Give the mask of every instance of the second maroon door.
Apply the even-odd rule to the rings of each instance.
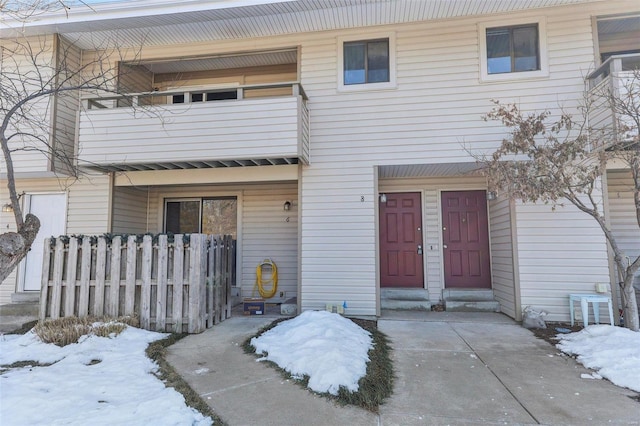
[[[445,288],[491,288],[491,282],[486,191],[446,191],[441,194],[442,205],[443,247],[445,282]]]
[[[422,244],[421,200],[420,193],[394,193],[386,195],[386,202],[380,202],[380,257],[381,287],[424,287]]]

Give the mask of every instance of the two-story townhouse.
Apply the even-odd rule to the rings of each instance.
[[[592,219],[570,207],[525,204],[488,191],[474,156],[497,149],[506,129],[481,119],[491,109],[491,99],[517,103],[524,111],[576,111],[585,94],[585,77],[610,57],[603,69],[627,70],[637,66],[640,49],[640,8],[634,0],[531,0],[527,2],[455,0],[227,1],[222,2],[145,0],[94,5],[93,10],[71,10],[68,15],[46,15],[21,27],[18,35],[10,28],[0,28],[3,44],[21,36],[48,43],[53,61],[60,51],[73,52],[77,66],[97,55],[96,43],[117,38],[123,57],[112,66],[122,97],[85,98],[80,94],[47,103],[44,113],[51,121],[52,134],[64,127],[67,149],[73,149],[85,174],[80,180],[66,182],[63,167],[30,150],[15,157],[17,183],[25,208],[44,219],[41,235],[164,232],[230,233],[237,237],[237,290],[243,297],[252,295],[256,264],[269,257],[278,265],[279,290],[272,302],[296,296],[300,309],[323,309],[326,303],[346,304],[348,315],[380,315],[386,289],[402,288],[417,307],[465,289],[490,289],[502,312],[518,320],[527,304],[548,310],[550,320],[568,320],[568,293],[593,292],[596,283],[617,283],[603,233]],[[603,180],[603,206],[630,253],[640,252],[627,170],[612,170]],[[38,247],[0,287],[0,303],[37,296],[42,258]],[[11,213],[1,212],[2,230],[12,228]],[[614,74],[603,71],[597,78],[611,82]]]

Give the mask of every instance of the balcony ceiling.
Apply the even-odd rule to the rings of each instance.
[[[193,0],[136,0],[93,4],[91,9],[83,5],[72,8],[68,13],[50,13],[37,16],[32,21],[16,28],[26,34],[38,34],[59,33],[74,41],[80,48],[90,49],[107,40],[117,43],[121,47],[145,45],[167,45],[218,40],[275,36],[285,34],[443,19],[474,15],[483,15],[580,3],[586,3],[603,0],[365,0],[221,0],[215,1]],[[11,23],[6,20],[0,25],[0,37],[11,36],[15,30],[10,28]]]
[[[466,176],[480,176],[480,172],[481,166],[475,162],[468,162],[464,163],[421,164],[401,165],[386,165],[378,167],[378,175],[379,179],[397,178],[439,177]]]
[[[137,61],[135,65],[141,65],[154,74],[195,72],[200,71],[238,68],[261,67],[272,65],[293,64],[297,63],[297,50],[293,49],[291,50],[272,51],[229,55],[225,55],[193,58],[160,60],[154,61]]]

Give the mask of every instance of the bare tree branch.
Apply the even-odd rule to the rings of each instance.
[[[501,122],[508,130],[508,135],[492,155],[475,156],[482,165],[490,187],[512,198],[533,203],[542,202],[551,204],[555,207],[565,200],[597,221],[612,251],[616,267],[622,278],[622,295],[626,326],[634,330],[639,330],[638,310],[633,284],[634,276],[640,268],[640,256],[627,256],[623,251],[615,233],[605,216],[599,188],[608,162],[621,160],[631,172],[633,197],[637,223],[640,230],[640,143],[638,132],[640,125],[640,71],[636,70],[630,77],[622,80],[622,85],[616,92],[605,88],[587,98],[580,109],[584,115],[578,122],[570,115],[564,112],[552,122],[550,111],[524,114],[516,105],[494,101],[494,108],[483,118]],[[594,129],[588,126],[587,114],[599,105],[609,109],[614,113],[615,120],[609,128]]]

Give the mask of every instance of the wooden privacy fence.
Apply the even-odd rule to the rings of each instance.
[[[42,276],[40,319],[79,316],[139,316],[141,328],[158,331],[199,333],[231,316],[231,288],[235,273],[235,242],[232,237],[200,234],[176,234],[171,241],[168,235],[96,237],[63,237],[46,239]]]

